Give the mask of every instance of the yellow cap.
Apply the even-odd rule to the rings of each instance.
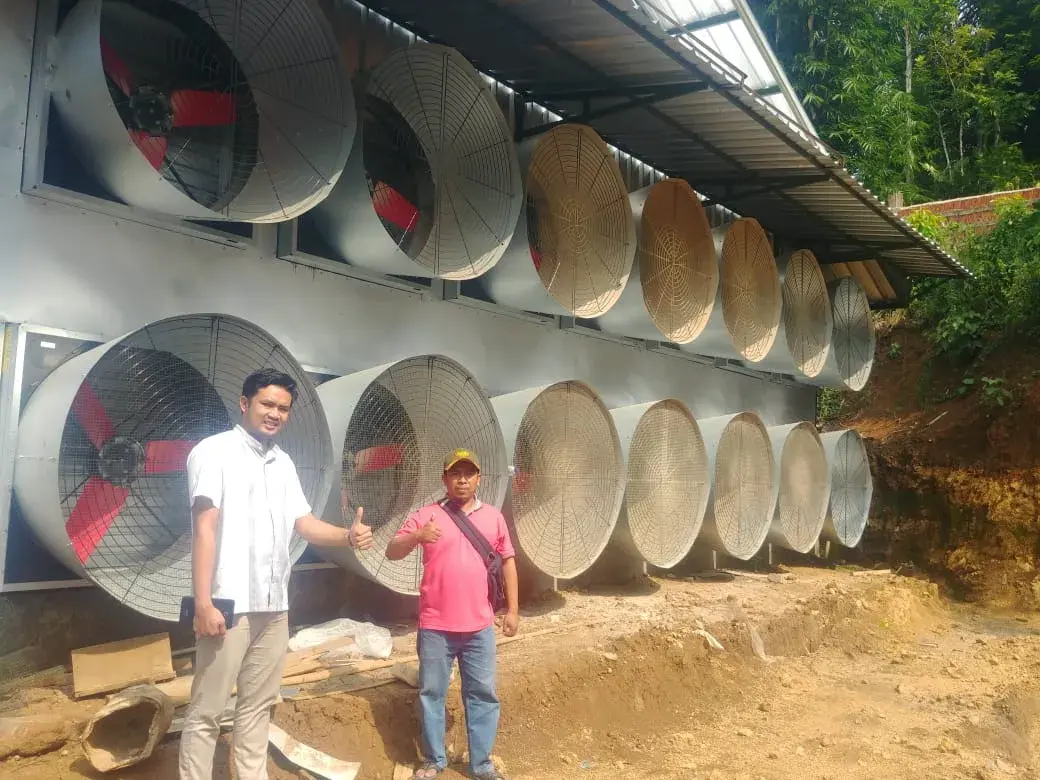
[[[469,450],[460,448],[452,451],[447,455],[444,461],[444,471],[447,472],[455,465],[460,462],[466,461],[471,463],[480,472],[480,463],[476,454]]]

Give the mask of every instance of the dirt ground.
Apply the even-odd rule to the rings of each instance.
[[[560,628],[559,632],[504,646],[500,655],[500,694],[504,706],[497,753],[509,777],[519,779],[638,777],[710,780],[989,778],[1040,776],[1040,761],[1034,752],[1040,715],[1040,618],[987,612],[943,599],[935,585],[910,577],[799,567],[784,574],[647,579],[628,588],[565,593],[526,612],[521,630]],[[334,756],[363,762],[361,778],[394,778],[394,767],[416,759],[415,690],[396,683],[366,691],[277,706],[276,721],[291,735]],[[59,780],[93,777],[73,741],[49,754],[0,762],[0,777],[12,780]],[[134,780],[175,778],[177,740],[169,739],[150,762],[115,776]],[[457,690],[449,703],[454,722],[450,739],[459,755],[466,747]],[[300,776],[271,759],[271,778],[281,780]],[[402,655],[410,653],[414,636],[402,631],[395,641]],[[219,752],[217,778],[229,778],[226,743]],[[711,650],[697,630],[704,626],[725,648]]]

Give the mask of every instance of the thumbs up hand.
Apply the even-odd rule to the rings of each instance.
[[[432,518],[416,533],[417,538],[420,543],[434,543],[438,541],[442,535],[442,531]]]
[[[363,523],[363,517],[364,511],[363,507],[359,507],[356,511],[354,520],[349,532],[349,536],[352,546],[358,550],[367,550],[371,548],[373,543],[372,529]]]

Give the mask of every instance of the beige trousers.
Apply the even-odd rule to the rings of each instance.
[[[214,753],[219,734],[219,718],[226,708],[233,689],[237,686],[237,701],[234,723],[234,757],[238,780],[267,780],[268,728],[271,708],[277,699],[288,646],[288,620],[286,612],[237,614],[233,625],[223,637],[200,637],[197,642],[195,671],[190,702],[181,738],[179,761],[180,780],[212,780]]]

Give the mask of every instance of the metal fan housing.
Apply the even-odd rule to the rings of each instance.
[[[176,621],[181,597],[191,593],[191,521],[185,461],[190,450],[200,439],[229,429],[240,418],[239,401],[244,378],[259,367],[273,367],[292,376],[299,390],[288,422],[277,441],[295,463],[306,498],[316,509],[325,505],[332,479],[326,465],[331,447],[325,418],[314,388],[303,369],[273,337],[249,322],[224,315],[188,315],[161,320],[76,356],[56,368],[32,394],[20,419],[14,486],[29,525],[48,551],[73,572],[83,575],[134,610],[162,620]],[[290,552],[294,561],[303,553],[306,543],[294,534]]]
[[[832,308],[825,280],[815,255],[809,250],[801,249],[782,255],[778,261],[782,285],[783,312],[777,337],[769,354],[756,366],[762,369],[773,370],[811,379],[819,375],[825,366],[830,349],[833,327]]]
[[[813,423],[799,422],[793,424],[770,427],[768,431],[773,451],[774,461],[778,464],[777,497],[773,519],[768,538],[773,544],[804,554],[813,549],[822,531],[831,491],[831,474],[822,443]]]
[[[868,297],[858,282],[853,277],[846,277],[828,284],[828,292],[831,303],[833,327],[831,347],[824,366],[820,373],[810,381],[814,384],[859,392],[865,388],[871,375],[875,356],[876,336]]]
[[[337,444],[328,466],[340,475],[340,490],[332,493],[322,515],[326,521],[343,527],[352,523],[357,507],[364,507],[364,522],[373,528],[374,544],[370,550],[358,552],[348,548],[316,548],[323,557],[405,596],[418,594],[422,575],[421,553],[417,550],[398,562],[385,557],[385,548],[413,511],[444,497],[443,458],[450,450],[461,447],[474,451],[482,462],[478,499],[501,508],[508,488],[507,451],[494,409],[476,379],[459,363],[441,355],[422,355],[330,380],[317,388],[329,422],[331,440]]]
[[[822,534],[826,538],[850,549],[860,543],[867,526],[873,490],[873,482],[868,454],[864,442],[858,433],[853,430],[842,430],[822,434],[821,439],[831,471],[831,490],[827,515]]]

